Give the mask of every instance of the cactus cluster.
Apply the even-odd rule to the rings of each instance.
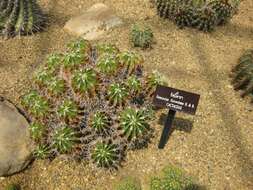
[[[209,32],[213,30],[216,26],[226,24],[232,17],[237,11],[239,4],[234,2],[237,0],[157,0],[156,3],[158,12],[161,17],[170,19],[180,28],[189,27],[193,27],[205,32]]]
[[[241,90],[243,91],[241,95],[243,97],[245,97],[247,95],[252,97],[252,102],[253,100],[253,49],[249,49],[251,50],[248,50],[240,57],[238,65],[235,66],[232,71],[232,79],[233,77],[232,83],[234,87],[235,90]]]
[[[163,83],[160,76],[157,72],[149,74],[143,72],[143,57],[135,53],[127,51],[121,53],[115,46],[108,44],[96,45],[92,46],[87,40],[78,39],[68,45],[68,50],[64,53],[59,53],[50,55],[42,66],[35,74],[31,90],[21,97],[21,102],[30,117],[32,121],[30,128],[32,138],[37,142],[38,146],[34,153],[37,158],[52,158],[60,154],[69,154],[78,159],[87,159],[101,167],[116,167],[124,157],[126,150],[140,148],[147,145],[152,135],[152,130],[149,123],[153,115],[151,99],[157,85]]]
[[[0,35],[3,35],[7,37],[18,35],[26,35],[34,33],[43,29],[45,22],[45,16],[41,11],[35,0],[1,0],[0,3]]]

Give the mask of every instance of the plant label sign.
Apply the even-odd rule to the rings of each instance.
[[[158,107],[167,108],[169,109],[169,111],[165,125],[162,134],[158,148],[163,149],[167,141],[169,134],[175,115],[177,111],[183,112],[194,115],[196,112],[200,97],[200,95],[193,93],[181,90],[168,87],[164,86],[158,85],[154,95],[153,104]]]
[[[156,90],[153,102],[154,104],[155,105],[159,107],[163,107],[176,111],[184,112],[186,113],[193,114],[193,116],[196,112],[198,104],[200,97],[200,95],[193,93],[188,92],[172,88],[163,86],[158,86]]]

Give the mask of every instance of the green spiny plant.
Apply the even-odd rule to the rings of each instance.
[[[59,67],[60,63],[61,64],[62,59],[62,55],[57,53],[53,53],[55,54],[52,54],[47,57],[46,66],[47,70],[51,71],[55,71],[56,68]]]
[[[93,92],[93,94],[94,94],[96,86],[98,83],[96,72],[92,69],[88,68],[87,69],[79,71],[77,71],[74,75],[72,80],[72,84],[74,88],[77,92],[85,93],[89,92]]]
[[[151,180],[150,189],[153,190],[175,190],[192,189],[196,189],[196,185],[194,185],[192,181],[188,176],[187,178],[181,169],[171,166],[167,166],[163,171],[163,173],[162,177],[153,177]]]
[[[244,96],[249,95],[253,96],[253,50],[251,49],[252,50],[248,50],[240,57],[238,65],[232,70],[233,74],[232,72],[233,81],[232,82],[234,86],[235,90],[243,90],[242,97],[246,97]]]
[[[115,165],[115,163],[119,161],[118,149],[117,144],[112,144],[114,143],[110,141],[108,142],[100,142],[96,144],[91,156],[94,162],[100,167],[110,167],[114,165]]]
[[[114,45],[110,44],[101,44],[96,46],[97,48],[97,52],[98,56],[100,56],[104,54],[115,55],[119,53],[119,52],[118,48]]]
[[[125,100],[128,95],[128,92],[126,88],[123,84],[117,83],[113,83],[115,84],[111,84],[108,90],[109,101],[115,106],[119,105],[122,106]]]
[[[134,47],[140,47],[144,49],[146,48],[150,48],[153,42],[154,35],[153,34],[152,30],[148,27],[145,26],[143,29],[139,26],[137,25],[133,25],[132,27],[130,36],[131,42],[132,43]]]
[[[25,35],[34,33],[42,30],[45,25],[45,16],[41,11],[35,0],[3,0],[0,5],[0,34],[2,34],[7,37],[11,36],[20,35]]]
[[[185,3],[183,4],[176,9],[174,19],[175,24],[180,28],[189,27],[193,25],[193,21],[195,17],[194,10],[191,6],[188,6],[190,5]]]
[[[146,84],[148,92],[149,92],[149,95],[151,95],[155,90],[158,85],[162,85],[166,83],[165,82],[161,74],[157,71],[153,71],[150,75],[147,76]]]
[[[229,2],[229,0],[212,0],[207,6],[211,7],[212,11],[213,9],[217,16],[217,24],[220,25],[225,24],[231,19],[233,15],[233,11],[234,11],[232,6]]]
[[[57,111],[59,116],[66,119],[73,119],[77,116],[78,112],[78,109],[76,105],[73,101],[69,100],[66,100],[59,106]]]
[[[133,140],[131,139],[137,138],[145,133],[149,126],[148,125],[146,115],[142,110],[138,110],[131,108],[127,108],[121,113],[120,120],[120,125],[123,130],[124,135],[126,136],[128,140]]]
[[[116,56],[112,54],[107,54],[107,53],[103,55],[102,56],[99,60],[97,64],[97,66],[100,72],[104,73],[105,74],[115,74],[117,70],[119,65],[117,61]]]
[[[173,21],[181,28],[187,26],[194,27],[200,30],[207,32],[211,31],[218,25],[224,24],[228,22],[237,11],[239,4],[239,0],[208,0],[210,1],[202,0],[157,0],[156,3],[158,13],[161,17],[168,18]]]
[[[29,108],[30,112],[36,117],[44,117],[49,111],[49,104],[46,99],[41,96],[35,91],[31,91],[30,93],[24,96],[22,102],[25,107]]]
[[[127,72],[131,74],[135,71],[136,71],[137,67],[141,65],[142,65],[142,61],[143,61],[141,56],[133,52],[126,51],[128,52],[124,52],[120,54],[119,55],[119,62],[124,66],[127,68]]]
[[[127,79],[127,84],[126,84],[128,88],[129,92],[136,93],[138,94],[138,92],[139,94],[142,88],[141,85],[142,85],[141,82],[136,76],[133,75],[131,76]]]
[[[12,184],[8,185],[5,189],[6,190],[21,190],[21,186],[17,184]]]
[[[85,57],[83,53],[76,51],[71,51],[73,52],[68,52],[64,55],[63,60],[64,67],[67,69],[72,69],[78,66],[79,66],[84,63],[85,59]]]
[[[212,8],[208,7],[204,7],[203,9],[200,9],[196,11],[197,17],[196,15],[196,19],[193,21],[193,25],[198,29],[205,32],[211,32],[215,27],[217,23],[218,18],[216,13]]]
[[[53,158],[59,154],[68,154],[78,159],[92,158],[94,147],[98,140],[106,144],[110,144],[116,145],[117,155],[117,159],[111,167],[115,168],[124,155],[125,148],[131,149],[147,147],[146,146],[152,136],[152,131],[148,124],[151,119],[150,114],[150,103],[152,100],[152,96],[144,96],[144,94],[149,93],[149,89],[153,92],[160,79],[144,73],[143,60],[141,56],[131,52],[126,51],[122,53],[115,46],[111,45],[92,46],[87,42],[79,39],[70,43],[66,52],[76,54],[69,60],[66,59],[66,53],[51,54],[39,70],[34,76],[39,80],[33,80],[31,85],[32,89],[22,98],[22,103],[33,123],[42,123],[45,127],[46,132],[42,139],[35,143],[40,145],[37,152],[37,157],[44,158]],[[138,108],[137,119],[142,124],[144,124],[142,118],[145,117],[145,132],[141,133],[139,129],[135,130],[129,129],[130,132],[122,134],[123,128],[120,119],[122,111],[128,109],[134,110]],[[62,80],[65,85],[56,85],[50,82],[54,80]],[[52,93],[53,89],[57,88],[60,86],[59,90],[57,94]],[[43,156],[45,152],[47,156]],[[110,140],[114,142],[109,143]]]
[[[77,139],[77,134],[73,129],[68,126],[63,126],[58,128],[57,128],[54,132],[52,136],[52,147],[56,149],[58,153],[67,153],[71,151],[76,143],[78,138]]]
[[[88,41],[81,38],[76,40],[75,40],[69,43],[67,46],[70,50],[72,52],[77,52],[86,54],[84,53],[91,51],[91,46],[89,42]]]
[[[50,147],[47,145],[43,144],[39,144],[35,149],[33,152],[33,156],[36,158],[41,159],[45,159],[49,157],[51,152],[50,151]]]
[[[179,5],[184,3],[183,0],[157,0],[156,2],[158,13],[161,16],[159,17],[174,19],[174,15],[176,14],[177,10],[177,9],[179,6]]]
[[[54,95],[59,95],[63,93],[65,89],[65,81],[62,79],[60,79],[56,77],[51,77],[47,82],[47,88],[51,94],[52,93]]]
[[[100,134],[106,134],[106,133],[108,129],[110,124],[110,120],[108,116],[103,112],[98,111],[96,112],[92,115],[92,116],[90,120],[90,124],[93,129],[95,129],[96,132]]]
[[[117,185],[116,190],[141,190],[142,188],[141,189],[141,185],[140,181],[136,179],[131,177],[128,177],[124,179],[120,181],[121,182]]]
[[[30,132],[32,139],[36,141],[37,142],[41,141],[41,139],[45,136],[46,130],[45,126],[43,124],[39,123],[32,123],[29,127]]]
[[[41,69],[37,71],[35,75],[34,80],[38,83],[36,84],[44,86],[48,84],[48,82],[52,76],[51,72],[48,71],[44,69]]]

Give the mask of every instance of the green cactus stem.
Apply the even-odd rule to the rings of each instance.
[[[2,0],[1,4],[0,5],[0,34],[1,34],[7,37],[18,35],[25,35],[32,34],[39,31],[43,30],[43,29],[45,25],[45,16],[41,11],[35,0]]]
[[[236,65],[232,72],[233,72],[232,75],[233,79],[232,84],[234,85],[234,89],[237,90],[241,90],[244,92],[241,94],[243,98],[244,97],[247,95],[249,95],[253,97],[253,50],[251,49],[252,50],[248,50],[240,57],[238,65]]]

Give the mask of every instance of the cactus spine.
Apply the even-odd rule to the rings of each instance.
[[[0,34],[5,36],[8,37],[18,35],[25,35],[32,34],[34,33],[42,30],[44,26],[45,22],[45,15],[43,15],[38,5],[37,5],[35,0],[2,0],[0,3]]]

